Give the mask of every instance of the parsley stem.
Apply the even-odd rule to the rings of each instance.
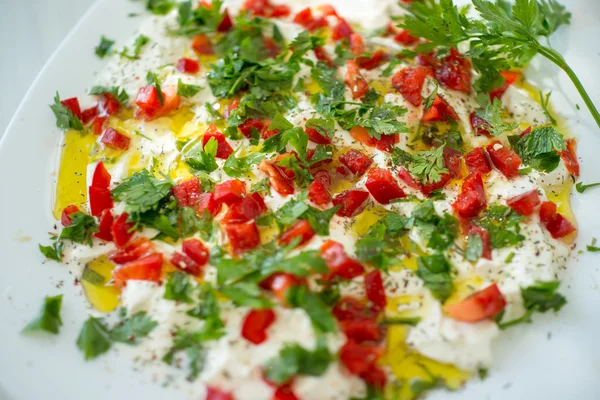
[[[580,94],[598,126],[600,127],[600,114],[578,77],[572,68],[568,64],[564,58],[555,50],[551,48],[540,45],[538,45],[538,49],[539,53],[560,67],[569,77]]]

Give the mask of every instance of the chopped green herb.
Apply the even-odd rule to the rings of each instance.
[[[119,88],[118,86],[109,88],[101,86],[95,86],[91,88],[89,95],[102,95],[107,93],[111,95],[118,100],[123,107],[127,107],[128,103],[129,97],[127,93],[124,89]]]
[[[453,284],[451,274],[451,266],[443,254],[434,254],[427,256],[420,256],[417,260],[418,267],[417,272],[417,276],[423,280],[426,287],[432,292],[433,296],[443,302],[450,296],[453,290]]]
[[[578,193],[583,193],[587,190],[592,188],[600,186],[600,183],[584,184],[582,182],[578,182],[576,185],[576,189]]]
[[[521,137],[517,136],[509,138],[513,146],[514,151],[519,155],[523,163],[541,171],[550,172],[556,169],[560,161],[560,155],[557,153],[566,149],[566,144],[562,135],[553,127],[542,127],[534,129],[531,133]]]
[[[60,316],[62,305],[62,295],[58,295],[51,297],[45,297],[44,302],[37,316],[32,321],[27,324],[23,330],[23,333],[28,333],[36,331],[45,331],[54,334],[58,334],[61,326],[62,326],[62,320]]]
[[[336,328],[336,323],[330,308],[320,299],[320,297],[308,290],[307,286],[292,286],[286,293],[288,303],[291,307],[302,308],[309,316],[315,328],[322,332],[333,332]]]
[[[177,88],[177,93],[178,95],[186,98],[190,98],[196,95],[202,88],[199,86],[191,84],[184,84],[179,78]]]
[[[168,13],[175,5],[175,1],[171,0],[146,0],[146,9],[150,11],[156,15],[164,15]]]
[[[131,60],[135,60],[139,58],[139,55],[143,46],[150,42],[150,38],[144,35],[140,35],[134,40],[133,50],[133,54],[129,54],[129,51],[127,47],[124,47],[122,51],[118,54],[121,56],[127,58]]]
[[[484,128],[487,130],[494,136],[498,136],[504,132],[513,130],[517,128],[519,124],[508,124],[503,121],[502,115],[503,109],[502,103],[498,98],[494,98],[491,102],[488,94],[483,94],[477,98],[482,107],[475,113],[478,117],[484,120],[489,124]]]
[[[593,238],[591,244],[586,246],[587,251],[590,252],[600,252],[600,247],[596,246],[597,240],[596,238]]]
[[[111,330],[110,335],[111,341],[120,342],[128,344],[138,344],[140,338],[146,337],[158,324],[152,318],[142,311],[135,314],[130,318],[120,322]]]
[[[84,129],[80,119],[68,108],[64,106],[61,102],[58,92],[57,91],[54,100],[54,104],[50,105],[50,107],[54,114],[56,118],[56,126],[61,129],[66,130],[71,129],[81,131]]]
[[[95,53],[99,58],[103,58],[110,53],[110,51],[115,42],[116,41],[106,38],[103,34],[101,37],[100,43],[95,48]]]
[[[183,272],[179,271],[175,271],[169,275],[165,288],[164,298],[175,301],[186,303],[191,303],[192,301],[193,286],[189,280],[187,274]]]
[[[59,237],[61,239],[66,239],[75,242],[92,246],[93,242],[92,237],[93,233],[98,232],[98,226],[94,218],[81,212],[76,212],[69,215],[71,219],[71,225],[64,227]]]
[[[313,351],[307,350],[297,344],[291,345],[287,345],[280,351],[279,355],[267,360],[263,367],[263,372],[267,380],[277,385],[281,385],[287,382],[295,375],[320,376],[326,371],[332,359],[331,355],[324,340],[320,339],[317,344],[317,348]]]
[[[110,332],[102,320],[90,316],[82,327],[77,340],[77,346],[84,354],[85,359],[88,360],[93,359],[106,352],[109,350],[112,344],[110,336]]]
[[[158,210],[165,199],[169,196],[171,188],[173,185],[172,181],[168,179],[162,180],[156,179],[147,169],[133,174],[124,180],[116,187],[112,190],[112,194],[115,199],[119,201],[124,201],[127,205],[127,210],[132,213],[143,213],[147,211],[154,211]]]
[[[184,156],[184,162],[192,168],[198,171],[203,171],[209,173],[214,171],[219,168],[216,162],[216,156],[218,148],[218,142],[214,137],[209,139],[207,143],[203,145],[203,140],[196,140],[187,144],[182,151]]]
[[[48,246],[44,246],[40,244],[39,245],[40,252],[48,259],[53,260],[60,262],[62,261],[62,257],[64,249],[64,244],[58,237],[54,237],[52,244]]]

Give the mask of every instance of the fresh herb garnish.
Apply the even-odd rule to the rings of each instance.
[[[190,98],[194,96],[200,91],[203,89],[200,86],[191,84],[184,84],[179,78],[177,86],[177,93],[178,95],[186,98]]]
[[[110,349],[112,343],[109,330],[102,320],[90,316],[82,327],[77,340],[77,346],[84,354],[85,359],[88,360],[93,359],[106,352]]]
[[[487,130],[494,136],[498,136],[504,132],[513,130],[517,128],[519,124],[509,124],[505,123],[502,116],[503,110],[502,102],[498,98],[494,98],[491,102],[488,94],[483,94],[477,98],[482,108],[476,111],[476,115],[488,123],[485,128]]]
[[[305,286],[293,286],[286,292],[287,302],[291,307],[302,308],[309,316],[315,328],[322,332],[331,332],[335,331],[336,327],[335,319],[329,306],[324,303],[319,296],[312,292]]]
[[[420,180],[424,183],[435,183],[440,181],[443,175],[448,173],[448,169],[446,168],[444,163],[443,152],[445,145],[442,145],[434,149],[421,151],[410,156],[410,161],[407,165],[407,168],[412,175]]]
[[[127,93],[124,89],[117,87],[119,86],[109,88],[102,86],[95,86],[91,88],[89,95],[101,95],[107,93],[112,95],[123,107],[127,107],[128,103],[129,97]]]
[[[175,1],[171,0],[146,0],[146,9],[150,11],[156,15],[165,15],[175,6]]]
[[[84,129],[83,125],[78,117],[68,108],[61,104],[60,96],[57,91],[54,100],[54,104],[50,105],[50,107],[54,114],[56,118],[56,126],[64,130],[71,129],[81,131]]]
[[[588,252],[600,252],[600,247],[596,246],[597,240],[596,238],[593,238],[590,245],[587,245],[586,248]]]
[[[251,153],[245,156],[239,157],[234,156],[240,151],[241,147],[229,156],[224,165],[223,169],[228,176],[233,177],[241,177],[249,173],[249,172],[253,166],[258,164],[264,159],[264,155],[260,153]]]
[[[164,104],[164,95],[161,88],[160,82],[156,74],[151,71],[147,72],[146,80],[149,86],[150,85],[154,85],[156,89],[157,95],[157,97],[161,106],[165,105]]]
[[[216,162],[216,156],[218,148],[218,141],[214,138],[210,138],[203,146],[203,140],[196,140],[187,144],[182,151],[183,155],[183,159],[186,164],[197,171],[202,171],[209,173],[214,171],[219,168],[218,164]]]
[[[175,301],[186,303],[190,303],[193,301],[191,297],[192,296],[194,287],[189,280],[187,274],[183,272],[179,271],[175,271],[169,275],[165,288],[164,298]]]
[[[526,218],[518,214],[508,207],[496,205],[492,205],[484,212],[483,217],[476,221],[475,223],[488,231],[490,235],[490,239],[491,247],[496,249],[515,246],[526,239],[521,233],[519,224]]]
[[[98,232],[98,226],[94,218],[81,212],[76,212],[69,215],[71,219],[71,225],[64,227],[59,237],[61,239],[66,239],[75,242],[92,246],[93,242],[92,237],[93,233]]]
[[[58,236],[55,236],[51,245],[45,246],[39,244],[39,248],[41,253],[48,259],[53,260],[60,262],[62,261],[62,257],[64,249],[64,243],[60,240]]]
[[[543,127],[534,129],[531,133],[524,136],[514,136],[509,138],[514,150],[525,164],[542,171],[549,172],[553,171],[558,165],[560,161],[560,157],[559,152],[566,149],[566,143],[562,135],[553,127]]]
[[[129,344],[138,344],[140,338],[145,337],[159,324],[143,311],[135,314],[130,318],[122,321],[113,327],[110,333],[110,339],[115,342],[119,342]]]
[[[592,188],[600,186],[600,181],[599,183],[585,184],[581,182],[578,182],[576,185],[576,191],[579,193],[583,193],[587,190]]]
[[[62,326],[62,320],[60,314],[62,306],[62,295],[58,295],[51,297],[45,297],[44,302],[37,316],[30,322],[26,325],[22,332],[24,333],[28,333],[36,331],[45,331],[54,334],[58,334],[61,326]]]
[[[115,41],[107,38],[103,35],[102,34],[100,42],[95,48],[95,53],[99,58],[103,58],[110,53],[110,51],[115,42]]]
[[[425,256],[420,256],[417,260],[418,267],[417,272],[417,276],[423,280],[425,285],[432,293],[434,297],[443,302],[450,296],[453,290],[453,284],[451,274],[451,266],[443,254],[436,253],[436,254]]]
[[[263,374],[267,380],[277,385],[281,385],[287,382],[295,375],[320,376],[326,371],[332,358],[324,339],[318,338],[316,350],[308,350],[296,344],[292,345],[287,345],[280,351],[279,355],[267,360],[263,367]]]
[[[131,60],[135,60],[139,58],[139,55],[143,46],[150,42],[150,38],[144,35],[139,35],[135,40],[133,46],[133,54],[129,54],[129,50],[126,46],[119,54],[121,56],[127,58]]]
[[[160,180],[156,178],[147,170],[143,170],[133,174],[122,182],[112,190],[112,194],[115,199],[119,201],[124,201],[127,205],[127,210],[132,213],[143,213],[151,210],[156,211],[160,207],[161,203],[170,193],[171,187],[174,185],[170,179]]]

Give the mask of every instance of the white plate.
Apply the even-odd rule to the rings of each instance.
[[[3,260],[0,264],[0,395],[12,400],[58,399],[67,400],[146,399],[180,399],[178,394],[151,382],[153,378],[132,370],[130,360],[113,352],[92,362],[86,362],[74,344],[82,322],[87,316],[85,299],[64,266],[53,263],[43,263],[36,244],[48,242],[48,232],[55,222],[51,215],[53,182],[60,132],[54,128],[55,120],[48,107],[57,89],[65,97],[82,95],[103,63],[94,56],[93,49],[102,34],[123,41],[133,34],[139,21],[128,17],[127,13],[140,11],[142,3],[119,0],[105,0],[97,3],[71,32],[35,81],[8,128],[0,147],[0,170],[3,176],[0,200],[0,252]],[[515,327],[502,335],[495,345],[496,361],[489,378],[482,382],[473,381],[457,393],[437,392],[431,399],[573,399],[584,400],[600,398],[600,326],[599,255],[588,253],[576,255],[565,274],[562,291],[570,301],[557,316],[550,314],[535,316],[535,324]],[[552,89],[554,105],[568,120],[574,134],[578,137],[583,182],[600,181],[600,131],[591,118],[567,77],[556,68],[541,60],[537,60],[527,75],[547,90]],[[596,103],[600,106],[600,81],[598,75],[600,24],[600,3],[584,0],[564,0],[573,13],[572,25],[556,34],[552,42],[577,71]],[[59,336],[22,337],[20,330],[36,313],[45,295],[65,294],[63,309],[64,326]],[[580,227],[577,250],[583,250],[595,235],[600,238],[600,188],[582,195],[574,194],[572,202]],[[575,104],[580,104],[581,110],[575,110]]]

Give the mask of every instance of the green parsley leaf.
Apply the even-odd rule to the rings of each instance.
[[[470,234],[468,238],[467,244],[465,250],[465,259],[472,262],[476,262],[482,257],[483,251],[483,242],[482,238],[480,234]]]
[[[189,143],[183,148],[184,161],[187,165],[196,170],[209,173],[214,171],[219,168],[216,162],[216,156],[218,148],[218,141],[213,137],[208,140],[208,141],[204,146],[202,140],[196,140]]]
[[[110,335],[111,341],[120,342],[128,344],[135,344],[139,343],[139,339],[148,335],[158,324],[152,318],[142,311],[135,314],[130,318],[126,319],[118,324],[111,330]]]
[[[410,133],[410,130],[403,121],[398,121],[398,119],[406,114],[407,109],[390,103],[384,103],[384,104],[370,108],[369,112],[356,120],[356,124],[367,129],[369,136],[378,140],[381,139],[381,135],[391,135],[399,133]]]
[[[64,227],[59,237],[61,239],[66,239],[83,244],[87,244],[91,247],[93,243],[92,234],[98,231],[98,227],[94,218],[81,212],[77,212],[70,214],[71,225]]]
[[[228,176],[233,177],[241,177],[249,173],[249,172],[253,166],[259,163],[264,159],[264,155],[260,153],[251,153],[245,156],[241,157],[235,157],[235,153],[237,153],[240,151],[241,147],[236,150],[236,152],[230,155],[224,164],[223,169]]]
[[[476,221],[476,224],[487,230],[490,235],[491,248],[502,248],[515,246],[526,239],[521,233],[519,224],[526,218],[518,214],[508,207],[496,205],[492,205],[484,212],[483,217]]]
[[[544,96],[543,92],[540,91],[539,95],[540,97],[540,102],[545,115],[550,121],[551,125],[556,125],[557,123],[556,119],[552,116],[549,110],[550,97],[552,93],[551,91]]]
[[[309,316],[315,328],[322,332],[333,332],[336,328],[336,323],[330,308],[322,301],[320,297],[313,293],[305,286],[292,286],[286,293],[288,303],[291,307],[302,308]]]
[[[576,191],[579,193],[583,193],[587,190],[592,188],[600,186],[600,181],[599,183],[585,184],[581,183],[583,182],[578,182],[576,185]]]
[[[192,303],[192,293],[194,289],[193,286],[190,282],[186,273],[179,271],[175,271],[169,275],[165,288],[164,298],[175,301],[186,303]]]
[[[437,96],[439,88],[439,85],[436,80],[434,90],[423,100],[423,106],[425,111],[430,109],[433,104],[434,101]]]
[[[158,210],[165,199],[169,196],[171,188],[174,185],[170,179],[160,180],[156,178],[147,170],[143,170],[133,174],[124,180],[116,187],[112,191],[113,198],[119,201],[124,201],[127,205],[127,210],[132,213],[143,213],[147,211],[154,211]]]
[[[50,105],[50,107],[54,114],[56,118],[56,126],[64,130],[72,129],[74,130],[83,131],[83,126],[80,119],[74,115],[72,111],[63,105],[61,103],[60,97],[57,91],[54,100],[54,104]]]
[[[596,246],[597,240],[596,238],[593,238],[591,244],[586,246],[587,251],[590,252],[600,252],[600,247]]]
[[[263,295],[258,285],[254,283],[245,282],[241,282],[234,285],[221,287],[220,292],[231,299],[237,306],[246,306],[255,309],[273,308],[274,304]]]
[[[188,0],[180,3],[178,10],[178,22],[180,26],[176,33],[181,35],[192,36],[202,33],[215,32],[223,19],[226,13],[222,9],[222,0],[215,0],[211,3],[212,7],[207,7],[201,6],[194,9],[192,6],[192,2]]]
[[[146,9],[156,15],[165,15],[175,6],[175,1],[171,0],[146,0]]]
[[[36,331],[45,331],[54,334],[58,334],[61,326],[62,326],[62,320],[60,315],[62,304],[62,295],[59,295],[51,297],[46,297],[38,315],[30,322],[26,325],[22,332],[24,333],[28,333]]]
[[[265,178],[255,183],[251,186],[251,192],[255,192],[261,194],[263,193],[270,194],[270,185],[269,178]]]
[[[82,327],[77,340],[77,346],[84,354],[86,360],[93,359],[106,352],[109,350],[112,344],[110,336],[110,332],[101,319],[98,319],[90,316]]]
[[[448,169],[444,165],[443,151],[445,146],[445,144],[434,149],[421,151],[411,156],[411,161],[408,165],[408,169],[412,176],[416,177],[424,183],[433,183],[438,182],[442,179],[442,175],[448,173]]]
[[[121,56],[127,58],[131,60],[135,60],[139,58],[139,55],[143,46],[150,42],[150,38],[144,35],[139,35],[135,40],[133,46],[133,54],[129,54],[129,50],[126,46],[119,54]]]
[[[287,202],[274,213],[275,219],[281,230],[283,230],[291,225],[303,215],[307,210],[308,212],[310,206],[307,204],[308,192],[304,190],[298,194],[297,198],[291,200]]]
[[[199,86],[191,84],[184,84],[179,78],[177,88],[177,93],[178,95],[186,98],[190,98],[196,95],[202,88]]]
[[[305,125],[306,129],[314,129],[320,133],[323,137],[333,138],[335,133],[335,123],[333,119],[327,118],[311,118],[306,121]]]
[[[103,34],[101,37],[100,43],[95,48],[95,53],[99,58],[103,58],[110,53],[110,51],[115,42],[116,41],[106,38]]]
[[[267,380],[277,385],[281,385],[287,382],[295,375],[320,376],[324,374],[332,360],[332,356],[323,340],[318,340],[317,347],[314,351],[307,350],[297,344],[287,345],[280,351],[279,355],[267,360],[263,366],[263,372]]]
[[[64,249],[64,243],[57,237],[55,237],[51,245],[47,246],[44,246],[40,244],[38,245],[41,253],[48,259],[53,260],[60,262],[62,261],[62,257]]]
[[[453,290],[453,284],[451,274],[451,266],[443,254],[434,254],[427,256],[420,256],[417,260],[418,267],[417,272],[417,276],[423,280],[426,287],[432,292],[433,296],[443,302],[450,296]]]
[[[562,151],[566,149],[566,143],[562,135],[553,127],[543,127],[534,129],[530,134],[520,137],[518,136],[510,138],[514,150],[522,160],[524,164],[532,166],[534,168],[547,172],[551,172],[558,166],[560,159],[558,152]]]
[[[331,208],[325,210],[321,210],[311,206],[303,213],[302,213],[301,217],[305,219],[310,223],[311,227],[317,235],[324,236],[329,235],[329,229],[331,220],[335,214],[341,207],[341,205],[338,205]]]
[[[506,124],[503,120],[502,116],[503,110],[502,102],[498,98],[494,98],[493,103],[489,98],[489,94],[483,94],[477,99],[483,107],[476,111],[477,116],[487,122],[486,129],[494,136],[498,136],[504,132],[513,130],[517,128],[519,124]]]
[[[308,31],[304,30],[294,38],[289,47],[293,49],[291,56],[291,58],[301,58],[309,51],[321,46],[325,43],[324,37],[319,35],[311,36]]]
[[[125,90],[118,87],[119,86],[109,88],[101,86],[95,86],[91,88],[89,95],[102,95],[107,93],[112,95],[115,99],[116,98],[123,107],[127,107],[128,105],[129,96]]]

